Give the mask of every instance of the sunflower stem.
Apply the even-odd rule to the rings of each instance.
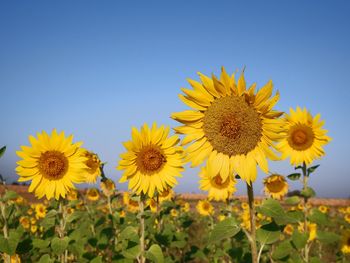
[[[59,204],[60,224],[58,233],[60,238],[64,238],[65,234],[66,216],[66,212],[64,206],[64,200],[60,198],[59,203]],[[61,256],[61,263],[67,263],[68,254],[68,250],[66,248],[64,252]]]
[[[140,214],[140,252],[140,263],[145,263],[145,227],[144,208],[144,198],[145,198],[143,194],[141,194],[139,202]]]
[[[308,206],[307,208],[308,199],[305,195],[304,198],[304,233],[307,233],[308,231],[308,222],[307,218],[308,214]],[[303,189],[305,192],[308,187],[308,179],[307,170],[307,166],[305,162],[303,162],[302,173],[303,171]],[[309,249],[306,242],[304,249],[304,259],[306,263],[309,262]]]
[[[8,224],[6,216],[6,210],[5,212],[6,207],[6,203],[5,203],[1,201],[0,200],[1,217],[2,215],[3,223],[3,234],[5,239],[7,239],[9,238],[8,231]],[[4,252],[4,256],[5,260],[3,260],[7,263],[10,263],[11,261],[11,256],[5,253]]]
[[[258,257],[256,241],[256,231],[255,216],[254,197],[253,186],[251,182],[250,186],[247,182],[248,203],[249,204],[250,220],[250,227],[251,225],[250,238],[251,236],[250,240],[252,259],[252,263],[258,263]]]

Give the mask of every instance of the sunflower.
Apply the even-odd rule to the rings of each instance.
[[[181,176],[180,172],[183,171],[183,152],[182,147],[176,146],[179,141],[177,134],[168,138],[170,128],[162,126],[158,127],[155,122],[150,129],[145,123],[139,132],[136,128],[132,128],[132,140],[124,143],[127,152],[120,155],[121,159],[117,168],[124,171],[123,175],[119,182],[124,182],[129,180],[129,188],[139,195],[142,193],[150,197],[154,196],[155,191],[161,192],[165,189],[173,187],[177,182],[175,178]]]
[[[67,194],[67,198],[69,201],[73,201],[78,199],[78,191],[75,189],[70,189],[70,190]]]
[[[19,220],[20,224],[24,227],[22,228],[28,229],[30,226],[30,219],[28,217],[24,216],[20,217]]]
[[[114,194],[115,188],[115,183],[110,179],[105,179],[107,180],[102,181],[100,185],[102,191],[104,195],[108,197],[108,196],[112,196]]]
[[[83,154],[82,154],[86,159],[85,163],[87,167],[85,170],[86,182],[89,183],[96,183],[97,177],[100,176],[101,176],[101,162],[97,154],[96,154],[85,149],[83,149]]]
[[[191,208],[189,203],[188,202],[184,202],[181,206],[180,210],[183,212],[185,212],[185,213],[190,211],[190,207]]]
[[[288,114],[284,117],[282,126],[283,130],[281,133],[283,137],[277,145],[277,147],[282,154],[282,160],[290,156],[290,163],[293,165],[299,165],[303,163],[307,165],[311,164],[313,160],[322,157],[325,153],[322,147],[328,143],[332,139],[327,135],[327,130],[321,129],[325,122],[320,120],[320,114],[317,114],[314,118],[306,108],[302,109],[297,107],[295,111],[291,108],[289,116]]]
[[[170,188],[166,188],[168,189],[165,189],[159,193],[159,202],[161,203],[165,201],[172,201],[172,199],[173,199],[175,195],[174,191]]]
[[[123,202],[127,207],[128,210],[132,212],[137,212],[139,209],[139,205],[138,201],[135,200],[131,197],[130,196],[128,192],[124,192],[123,197]]]
[[[235,181],[232,175],[228,176],[225,181],[222,178],[219,174],[214,177],[210,177],[208,174],[208,167],[206,166],[201,169],[200,175],[201,179],[199,182],[200,186],[199,187],[201,190],[208,191],[208,196],[209,200],[222,201],[227,201],[232,194],[232,193],[236,191],[235,185]]]
[[[345,221],[347,221],[350,225],[350,214],[346,214],[344,217]]]
[[[47,199],[65,197],[67,192],[74,187],[73,183],[81,183],[85,181],[84,172],[86,166],[84,163],[86,159],[81,154],[80,143],[72,143],[73,136],[65,137],[64,132],[58,134],[55,128],[50,137],[45,131],[37,134],[38,139],[32,136],[28,136],[32,147],[25,146],[21,146],[22,151],[16,151],[17,155],[23,159],[18,161],[16,171],[20,177],[18,180],[20,182],[32,180],[29,188],[29,192],[35,192],[35,195],[39,198],[46,196]]]
[[[97,201],[100,197],[100,195],[98,189],[94,188],[89,188],[86,193],[86,196],[88,200],[93,201]]]
[[[36,215],[35,216],[37,219],[42,218],[44,218],[46,215],[46,209],[45,205],[41,204],[36,204],[35,207],[35,211]]]
[[[264,179],[263,184],[264,182],[264,189],[265,193],[275,199],[282,199],[282,198],[288,191],[288,184],[286,181],[284,176],[277,174],[273,174]]]
[[[343,254],[350,254],[350,230],[348,230],[343,233],[342,241],[342,245],[341,250]]]
[[[177,217],[178,215],[178,211],[174,208],[170,210],[170,215],[173,217]]]
[[[307,222],[307,231],[309,235],[308,241],[311,241],[315,239],[317,234],[317,225],[314,223]],[[299,223],[298,230],[303,233],[305,232],[304,229],[304,223],[300,222]]]
[[[235,172],[248,183],[255,181],[257,174],[257,163],[264,173],[268,173],[268,163],[267,158],[274,160],[279,159],[270,147],[280,138],[278,125],[281,121],[277,118],[283,114],[272,109],[279,99],[279,93],[270,98],[273,86],[271,81],[255,93],[256,84],[251,85],[247,90],[243,72],[236,85],[234,75],[229,76],[223,67],[220,80],[213,75],[211,78],[199,73],[202,84],[193,80],[188,80],[193,89],[182,89],[185,95],[179,94],[180,99],[187,105],[194,109],[176,113],[173,113],[171,117],[184,125],[174,129],[177,133],[186,135],[182,141],[183,145],[193,142],[186,150],[187,154],[186,161],[192,161],[192,168],[199,165],[208,158],[208,172],[210,177],[221,176],[224,181]]]
[[[151,198],[147,200],[147,204],[149,207],[152,213],[156,213],[158,210],[158,206],[157,201],[153,198]]]
[[[289,224],[287,224],[284,228],[283,232],[286,234],[291,236],[293,233],[294,229],[293,225]]]
[[[318,208],[319,211],[326,214],[329,210],[329,207],[328,207],[324,205],[320,205]]]
[[[214,210],[213,206],[212,205],[209,201],[205,200],[200,200],[197,205],[196,208],[199,214],[205,216],[207,216],[213,214]]]
[[[32,233],[36,233],[38,228],[36,225],[32,225],[31,228],[30,228]]]

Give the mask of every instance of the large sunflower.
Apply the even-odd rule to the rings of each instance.
[[[298,106],[295,111],[291,107],[290,114],[286,114],[283,120],[283,132],[282,130],[283,137],[276,147],[282,152],[282,160],[290,156],[290,163],[293,165],[301,165],[304,161],[306,165],[311,164],[313,160],[319,158],[325,154],[322,147],[332,139],[327,135],[327,130],[321,129],[325,122],[320,120],[320,114],[318,114],[314,117],[308,112],[306,108],[302,109]]]
[[[232,193],[236,191],[235,185],[235,181],[232,175],[228,176],[225,181],[222,178],[219,174],[213,177],[209,177],[208,172],[207,173],[208,169],[206,165],[205,167],[202,167],[200,174],[199,174],[201,178],[200,182],[200,187],[199,187],[201,190],[208,191],[208,196],[209,200],[224,201],[226,201],[232,194]]]
[[[284,176],[277,174],[273,174],[264,179],[263,184],[264,182],[264,189],[265,193],[275,199],[282,199],[282,197],[288,193],[288,184]]]
[[[236,171],[247,183],[255,181],[257,173],[256,163],[266,173],[268,173],[268,165],[267,158],[274,160],[279,159],[270,147],[279,137],[278,117],[283,113],[271,110],[279,99],[279,93],[270,98],[273,88],[271,80],[255,94],[256,83],[247,89],[243,73],[241,75],[236,86],[234,75],[229,76],[222,67],[222,73],[219,81],[214,75],[210,78],[200,73],[199,74],[202,84],[193,80],[188,80],[193,89],[181,89],[186,95],[179,95],[182,102],[194,109],[172,114],[172,118],[184,124],[174,129],[177,133],[186,135],[182,142],[183,146],[194,141],[187,149],[187,161],[191,161],[193,166],[197,166],[208,158],[208,171],[210,178],[219,174],[225,180]]]
[[[117,169],[124,170],[120,183],[129,180],[129,189],[131,189],[139,195],[142,193],[146,194],[150,197],[153,197],[156,190],[159,192],[173,187],[177,182],[175,177],[181,176],[180,172],[183,171],[183,151],[181,146],[176,146],[179,140],[177,135],[169,137],[168,136],[170,128],[162,126],[159,127],[154,123],[150,129],[145,123],[139,132],[136,128],[132,128],[132,140],[124,143],[127,152],[120,155],[121,159],[117,168]]]
[[[30,146],[21,146],[22,151],[16,151],[17,155],[23,159],[18,161],[16,171],[20,177],[18,180],[20,182],[32,180],[31,184],[29,188],[29,192],[34,192],[39,199],[45,196],[49,199],[53,197],[57,199],[61,196],[64,198],[67,192],[74,187],[73,183],[83,183],[85,179],[84,172],[86,158],[82,156],[82,150],[79,148],[82,143],[72,143],[73,137],[71,134],[67,139],[62,131],[59,135],[54,128],[50,137],[45,131],[37,134],[38,138],[29,135]]]

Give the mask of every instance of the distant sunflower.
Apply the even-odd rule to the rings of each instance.
[[[344,231],[342,238],[342,245],[341,250],[343,254],[350,254],[350,230],[346,230],[348,231]]]
[[[289,224],[287,224],[284,228],[283,232],[288,235],[292,235],[294,230],[294,229],[293,225]]]
[[[29,188],[29,192],[35,192],[35,195],[39,198],[46,196],[47,199],[65,197],[67,192],[74,187],[73,183],[81,183],[85,182],[84,171],[86,167],[84,163],[86,158],[81,155],[82,151],[80,148],[81,143],[72,143],[73,136],[65,137],[64,132],[58,134],[55,128],[50,137],[45,131],[37,134],[38,139],[32,136],[28,136],[32,147],[25,146],[21,146],[22,151],[16,151],[17,155],[22,158],[17,164],[16,172],[20,175],[19,182],[32,180]]]
[[[46,215],[46,209],[45,205],[38,203],[40,204],[36,204],[35,208],[36,216],[37,219],[42,218],[44,218]]]
[[[306,108],[302,109],[297,107],[295,111],[291,108],[290,110],[290,114],[284,117],[282,126],[283,128],[282,134],[283,138],[277,145],[277,147],[282,154],[282,160],[290,156],[290,163],[293,165],[299,165],[305,162],[306,166],[310,164],[316,159],[322,157],[325,153],[322,147],[328,143],[332,139],[327,135],[327,130],[321,129],[325,122],[320,120],[320,114],[318,114],[314,117],[308,112]]]
[[[263,184],[264,182],[264,189],[265,193],[275,199],[282,199],[282,198],[288,191],[288,184],[284,176],[276,174],[273,174],[264,179]]]
[[[138,201],[134,200],[134,198],[130,197],[129,193],[128,192],[124,192],[123,195],[123,201],[124,205],[126,205],[128,210],[132,212],[137,212],[139,209],[139,205]]]
[[[197,204],[196,208],[197,210],[200,215],[207,216],[213,214],[214,210],[213,206],[212,205],[209,201],[205,200],[200,200]]]
[[[100,197],[100,195],[98,189],[94,188],[89,188],[86,193],[86,196],[88,200],[93,201],[97,201]]]
[[[219,174],[214,177],[210,177],[208,174],[208,170],[207,166],[203,167],[202,168],[200,174],[201,179],[199,182],[200,186],[199,187],[201,190],[208,191],[208,196],[209,200],[222,201],[226,201],[232,194],[232,193],[236,191],[235,185],[235,181],[232,175],[228,176],[225,181],[222,178]]]
[[[96,183],[97,177],[100,176],[101,176],[101,162],[97,154],[96,154],[85,149],[83,149],[83,155],[86,159],[85,163],[87,167],[85,170],[86,182],[89,183]]]
[[[100,183],[100,187],[104,195],[108,197],[108,196],[112,196],[114,194],[115,188],[115,184],[111,179],[107,179],[105,180]]]
[[[71,189],[67,194],[67,198],[69,201],[73,201],[78,199],[78,191],[75,189]]]
[[[199,166],[204,160],[208,159],[208,172],[210,177],[214,177],[219,173],[224,181],[235,172],[248,183],[255,181],[257,174],[257,163],[264,173],[268,173],[268,163],[267,158],[274,160],[279,159],[270,148],[279,137],[278,117],[283,113],[272,109],[279,99],[279,92],[271,98],[273,86],[271,81],[255,93],[256,84],[251,85],[247,90],[243,72],[236,85],[234,75],[229,76],[222,67],[222,73],[219,81],[213,74],[211,78],[199,73],[202,84],[193,80],[188,80],[193,89],[182,89],[185,95],[179,94],[180,99],[187,105],[194,109],[172,114],[172,118],[184,124],[174,129],[177,133],[186,135],[182,141],[183,145],[193,142],[187,149],[187,161],[191,161],[193,166]]]
[[[329,210],[329,207],[325,206],[326,205],[322,205],[318,207],[318,210],[321,212],[326,214]]]
[[[175,193],[171,188],[167,188],[167,189],[162,190],[164,191],[159,192],[159,202],[161,203],[165,201],[170,201],[174,198],[175,194]]]
[[[154,123],[150,129],[145,123],[139,132],[136,128],[132,128],[132,140],[124,143],[127,152],[120,155],[121,159],[117,168],[124,171],[120,182],[125,182],[129,179],[129,188],[139,195],[142,193],[150,197],[154,196],[155,191],[161,192],[165,189],[172,188],[177,182],[175,177],[181,176],[180,172],[183,172],[183,152],[182,147],[176,145],[179,140],[177,135],[169,137],[168,136],[170,128],[162,126],[159,127]]]

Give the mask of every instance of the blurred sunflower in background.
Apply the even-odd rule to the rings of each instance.
[[[216,177],[219,173],[224,181],[235,172],[249,184],[255,181],[257,174],[257,163],[264,173],[268,173],[268,163],[267,158],[278,161],[278,156],[270,149],[279,138],[279,121],[278,117],[283,113],[272,109],[279,100],[279,92],[271,98],[273,87],[271,80],[263,87],[255,93],[256,83],[247,88],[243,72],[236,83],[234,75],[229,76],[223,67],[220,80],[212,74],[211,78],[199,73],[201,83],[193,80],[187,80],[193,89],[181,88],[185,95],[179,94],[180,100],[193,109],[171,114],[171,118],[185,125],[175,128],[176,133],[185,135],[181,145],[192,143],[186,150],[187,154],[186,161],[192,161],[192,167],[197,166],[207,159],[209,177]]]
[[[199,182],[200,186],[199,187],[201,190],[208,191],[208,199],[211,200],[220,201],[224,201],[228,200],[231,195],[236,191],[235,184],[235,180],[232,175],[228,176],[225,181],[222,178],[219,174],[213,177],[210,177],[208,173],[208,168],[206,165],[204,168],[203,166],[199,175],[201,179]]]
[[[36,204],[35,207],[35,211],[36,215],[35,216],[37,219],[42,218],[44,218],[46,215],[46,206],[40,203],[38,204]]]
[[[161,203],[165,201],[172,201],[175,195],[175,193],[173,189],[169,188],[168,188],[158,193],[159,201]]]
[[[291,236],[293,233],[294,229],[293,225],[289,224],[287,224],[284,228],[283,232],[286,234]]]
[[[350,254],[350,230],[346,230],[346,232],[345,230],[342,236],[342,243],[341,250],[343,254]]]
[[[91,201],[95,201],[99,200],[100,196],[98,189],[94,188],[89,188],[86,193],[86,195],[87,199]]]
[[[214,209],[211,203],[207,200],[201,200],[197,203],[196,208],[199,214],[204,216],[208,216],[214,213]]]
[[[304,163],[309,166],[315,159],[322,157],[325,153],[323,147],[332,139],[326,135],[328,131],[321,128],[325,122],[320,120],[321,116],[318,113],[314,118],[306,108],[302,109],[298,106],[296,110],[290,109],[290,115],[286,114],[283,119],[282,128],[283,137],[277,145],[277,147],[282,154],[282,159],[290,158],[290,163],[293,165],[299,165]]]
[[[124,143],[127,152],[120,155],[121,159],[117,168],[119,170],[124,170],[122,177],[120,180],[121,183],[129,181],[129,189],[132,189],[137,195],[144,194],[153,197],[156,191],[161,192],[168,188],[172,188],[177,182],[175,177],[180,177],[183,170],[183,152],[182,147],[176,145],[179,141],[177,134],[169,138],[169,132],[170,128],[162,126],[158,127],[155,122],[150,129],[146,123],[142,126],[140,131],[133,127],[132,130],[132,140]]]
[[[70,189],[70,190],[67,194],[67,198],[69,201],[73,201],[78,199],[78,191],[75,189]]]
[[[112,196],[114,193],[115,189],[115,185],[114,181],[113,181],[110,179],[106,179],[104,180],[100,183],[100,187],[104,195],[108,197],[108,196]]]
[[[139,197],[137,197],[138,200],[135,200],[135,198],[129,196],[131,195],[127,192],[124,192],[123,195],[123,201],[124,205],[126,205],[128,210],[131,212],[137,212],[139,209],[139,203],[138,203]]]
[[[48,199],[54,198],[58,200],[60,196],[64,198],[69,190],[75,187],[73,183],[83,183],[85,180],[84,171],[86,158],[82,156],[82,150],[80,147],[82,143],[72,143],[73,137],[71,134],[67,139],[62,131],[59,135],[54,128],[50,137],[45,131],[37,134],[37,140],[34,136],[29,136],[30,146],[21,146],[22,151],[16,151],[17,155],[23,159],[18,161],[16,171],[20,177],[18,180],[20,182],[32,180],[28,190],[30,192],[34,191],[36,196],[41,199],[44,195]]]
[[[264,190],[267,195],[275,199],[279,200],[288,193],[288,184],[284,176],[277,174],[272,174],[264,179],[263,183],[264,185]]]
[[[85,170],[86,182],[89,183],[96,183],[97,177],[101,176],[101,161],[98,156],[98,155],[92,152],[85,149],[83,149],[83,155],[86,159],[85,163],[87,167]]]

